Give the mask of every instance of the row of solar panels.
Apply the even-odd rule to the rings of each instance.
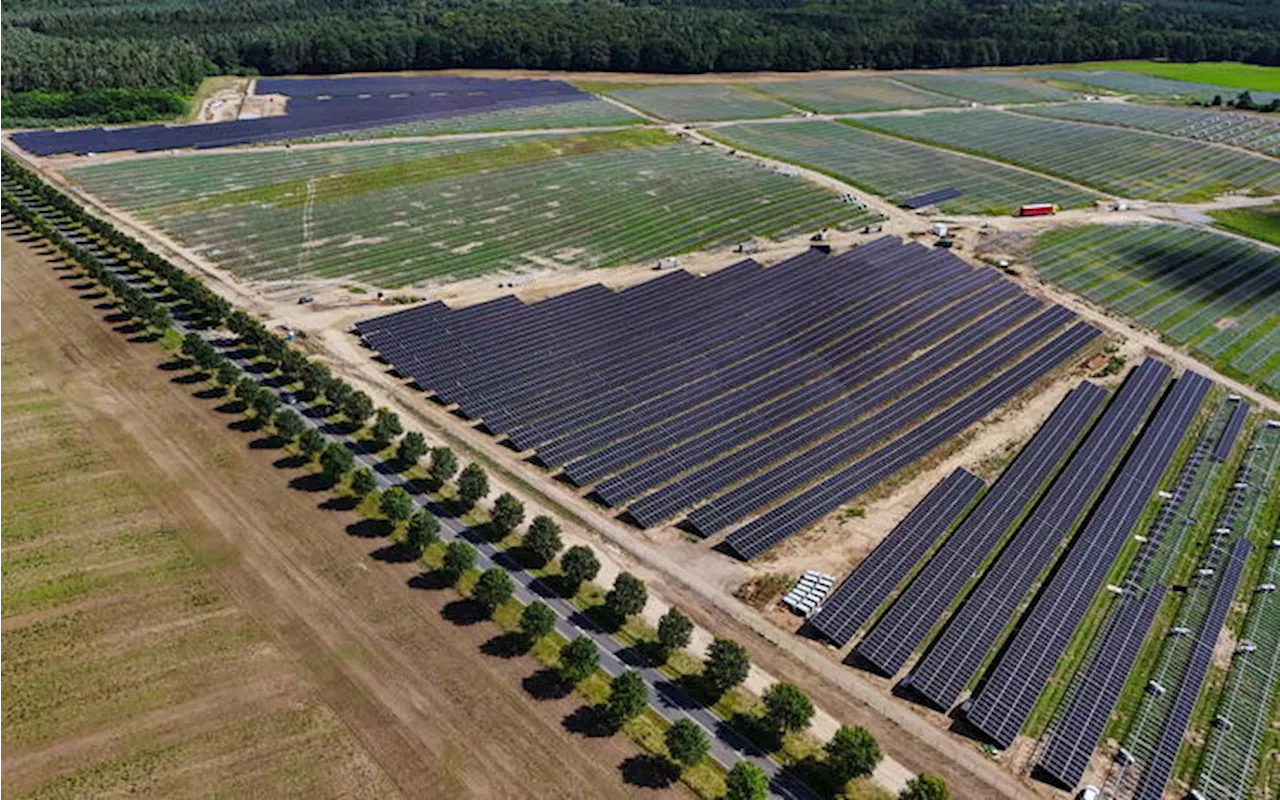
[[[718,533],[765,510],[768,521],[739,528],[725,542],[741,558],[753,557],[941,443],[1031,384],[1096,336],[1096,329],[1072,322],[1071,312],[1030,298],[992,269],[975,269],[949,254],[886,236],[836,257],[814,250],[767,269],[749,259],[702,279],[680,272],[619,291],[593,286],[530,305],[511,297],[455,311],[437,303],[366,321],[356,331],[401,373],[520,449],[532,449],[547,467],[564,467],[564,476],[647,527],[687,512],[686,523],[703,536]]]
[[[964,709],[967,721],[993,742],[1007,748],[1022,727],[1151,498],[1212,384],[1200,375],[1188,371],[1167,390],[1171,369],[1150,359],[1133,371],[1113,398],[1087,381],[1071,391],[996,483],[974,503],[982,484],[960,470],[939,484],[848,577],[809,623],[812,631],[843,647],[888,603],[852,653],[851,660],[891,676],[897,674],[934,629],[946,624],[902,683],[927,702],[944,710],[954,706],[998,647],[998,655]],[[1124,606],[1102,637],[1103,657],[1061,730],[1041,765],[1078,779],[1077,766],[1087,761],[1127,674],[1123,659],[1134,657],[1159,605],[1161,593],[1155,590]],[[958,610],[948,621],[945,615],[984,561],[997,554]],[[1025,612],[1018,611],[1053,564],[1057,564]],[[1016,633],[1001,647],[1001,634],[1017,621]],[[1079,531],[1059,558],[1060,547],[1077,526]],[[892,604],[887,601],[906,582]]]

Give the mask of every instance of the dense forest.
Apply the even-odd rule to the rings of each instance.
[[[285,74],[473,67],[666,72],[985,66],[1125,58],[1168,58],[1176,61],[1233,60],[1280,65],[1280,21],[1273,0],[808,0],[119,0],[9,0],[3,7],[3,86],[6,91],[76,91],[94,88],[191,87],[204,75],[223,73]]]

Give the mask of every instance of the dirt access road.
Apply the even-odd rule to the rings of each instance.
[[[623,737],[587,738],[569,731],[579,700],[536,693],[538,664],[530,658],[486,656],[481,650],[500,632],[496,626],[457,618],[452,592],[411,588],[418,571],[384,553],[385,540],[360,538],[357,514],[333,508],[319,495],[286,458],[239,430],[238,417],[215,413],[216,400],[196,398],[190,387],[161,367],[164,352],[155,344],[129,343],[35,251],[6,234],[4,238],[4,337],[36,333],[46,342],[32,361],[63,401],[87,419],[112,420],[126,436],[104,437],[100,444],[154,490],[155,502],[192,536],[240,607],[252,611],[400,792],[409,797],[551,797],[688,796],[683,787],[645,788],[647,760]]]

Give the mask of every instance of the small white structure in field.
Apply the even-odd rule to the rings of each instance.
[[[794,588],[782,598],[782,603],[797,614],[807,617],[820,609],[822,603],[830,593],[834,585],[834,580],[833,576],[808,570],[802,576]]]
[[[938,237],[945,237],[949,231],[948,226],[944,223],[932,223],[929,229],[931,234]]]
[[[658,260],[655,269],[662,270],[673,269],[679,266],[679,259],[676,257],[663,257]]]

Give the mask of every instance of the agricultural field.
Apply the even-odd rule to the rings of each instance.
[[[1225,193],[1280,194],[1280,170],[1271,159],[1189,141],[1112,127],[1026,116],[999,111],[979,110],[973,111],[862,119],[856,123],[883,132],[1000,160],[1125,197],[1184,202],[1207,200]]]
[[[1246,89],[1240,87],[1215,85],[1121,70],[1088,70],[1074,69],[1068,70],[1056,69],[1028,73],[1117,93],[1159,98],[1190,99],[1208,103],[1216,94],[1225,101],[1233,98]],[[1280,94],[1275,91],[1256,91],[1250,93],[1256,103],[1267,103]]]
[[[310,138],[300,141],[323,141],[396,137],[556,128],[605,127],[645,123],[644,119],[613,103],[598,99],[590,99],[581,101],[532,106],[420,120]]]
[[[1180,137],[1244,148],[1272,156],[1280,155],[1280,121],[1266,115],[1247,112],[1228,112],[1125,103],[1099,103],[1081,102],[1025,109],[1022,113],[1059,119],[1074,120],[1156,132]]]
[[[652,131],[628,131],[569,137],[508,139],[492,137],[461,142],[403,144],[140,160],[71,171],[70,178],[107,201],[134,212],[238,274],[252,279],[349,278],[388,287],[507,271],[562,267],[600,268],[723,245],[755,236],[779,238],[823,227],[861,224],[871,215],[839,201],[833,191]]]
[[[1276,246],[1280,246],[1280,203],[1274,203],[1269,206],[1215,210],[1207,213],[1216,220],[1215,226],[1220,228],[1263,241]]]
[[[920,90],[890,78],[816,78],[801,80],[753,84],[751,88],[773,96],[793,106],[820,113],[837,114],[956,105],[960,102],[953,98]]]
[[[960,197],[940,203],[941,212],[1007,214],[1023,203],[1054,202],[1066,208],[1093,204],[1095,197],[1056,180],[1005,167],[831,121],[814,121],[786,124],[733,125],[715,129],[715,137],[732,145],[806,166],[834,176],[896,202],[941,187],[955,187],[963,193]]]
[[[730,84],[701,84],[634,86],[613,88],[608,84],[590,85],[591,90],[607,95],[653,116],[672,121],[703,121],[781,117],[795,112],[794,108],[750,89]]]
[[[1006,73],[985,74],[977,73],[939,73],[933,74],[912,73],[899,76],[898,81],[933,92],[983,104],[1028,103],[1065,100],[1072,98],[1072,93],[1030,78]]]
[[[1082,226],[1047,232],[1038,237],[1031,258],[1042,278],[1103,305],[1107,305],[1159,332],[1164,338],[1190,349],[1223,372],[1255,384],[1272,393],[1280,394],[1280,254],[1220,234],[1166,225],[1139,225],[1131,226]]]
[[[1268,91],[1280,91],[1280,78],[1272,67],[1236,62],[1212,62],[1206,61],[1189,63],[1166,61],[1134,60],[1089,62],[1075,66],[1079,69],[1125,71],[1182,82],[1192,82],[1244,89]]]
[[[3,511],[4,783],[11,798],[56,798],[116,796],[189,797],[245,796],[392,797],[396,790],[343,723],[296,672],[295,662],[218,579],[211,555],[192,545],[185,518],[166,512],[168,484],[151,482],[150,472],[134,467],[147,454],[119,447],[129,436],[110,418],[87,419],[63,401],[67,391],[95,398],[84,405],[106,409],[119,399],[79,374],[84,362],[101,358],[95,342],[51,343],[43,327],[20,327],[11,282],[19,245],[6,237],[3,379],[4,504]],[[90,305],[62,286],[52,287],[94,325]],[[219,452],[208,451],[206,470],[219,470]]]

